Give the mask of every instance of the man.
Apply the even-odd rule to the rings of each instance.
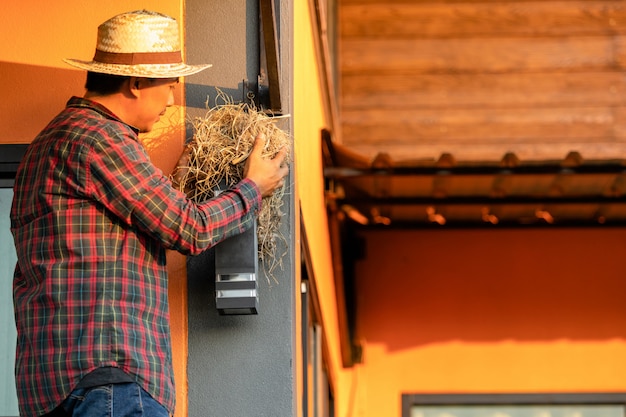
[[[96,53],[92,61],[66,60],[70,64],[88,71],[85,97],[72,97],[63,111],[31,142],[16,175],[10,221],[18,258],[14,279],[14,302],[18,339],[16,359],[16,383],[21,416],[166,416],[173,413],[175,398],[169,329],[165,249],[173,249],[186,254],[198,254],[222,240],[251,228],[263,197],[271,194],[283,181],[289,170],[282,164],[287,150],[283,150],[272,160],[261,158],[263,138],[258,138],[247,163],[245,178],[234,187],[202,205],[190,201],[150,162],[136,135],[149,130],[173,101],[173,91],[180,77],[201,71],[209,66],[189,66],[182,62],[177,21],[155,12],[138,11],[116,16],[99,26]]]

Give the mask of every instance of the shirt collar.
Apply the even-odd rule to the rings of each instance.
[[[78,108],[90,109],[99,113],[106,118],[114,120],[124,124],[134,131],[137,134],[139,134],[139,130],[133,126],[129,125],[123,121],[106,107],[101,104],[91,100],[82,97],[74,96],[69,99],[66,105],[67,107]]]

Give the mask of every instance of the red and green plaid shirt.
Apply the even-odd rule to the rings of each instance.
[[[226,238],[242,232],[251,226],[261,203],[260,191],[252,181],[246,180],[205,204],[195,204],[173,188],[168,178],[151,163],[145,150],[138,141],[137,131],[125,124],[105,108],[89,100],[73,97],[65,109],[38,136],[29,147],[17,172],[11,216],[11,223],[18,259],[14,280],[14,302],[18,339],[16,357],[16,382],[21,415],[25,417],[43,415],[62,402],[85,375],[99,367],[118,367],[132,377],[151,395],[173,413],[175,401],[169,322],[165,249],[172,249],[188,254],[197,254]]]

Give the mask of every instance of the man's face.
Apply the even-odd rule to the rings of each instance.
[[[140,93],[134,121],[133,125],[142,132],[148,132],[152,129],[154,124],[164,115],[167,108],[174,104],[174,90],[179,81],[178,78],[157,79],[137,78],[136,84]]]

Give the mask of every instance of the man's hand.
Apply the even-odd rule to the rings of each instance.
[[[244,170],[244,177],[253,180],[261,192],[262,197],[268,197],[278,188],[282,186],[289,170],[285,160],[288,149],[282,148],[273,159],[263,157],[262,154],[266,141],[264,134],[259,134],[256,138],[252,151],[246,162]]]

